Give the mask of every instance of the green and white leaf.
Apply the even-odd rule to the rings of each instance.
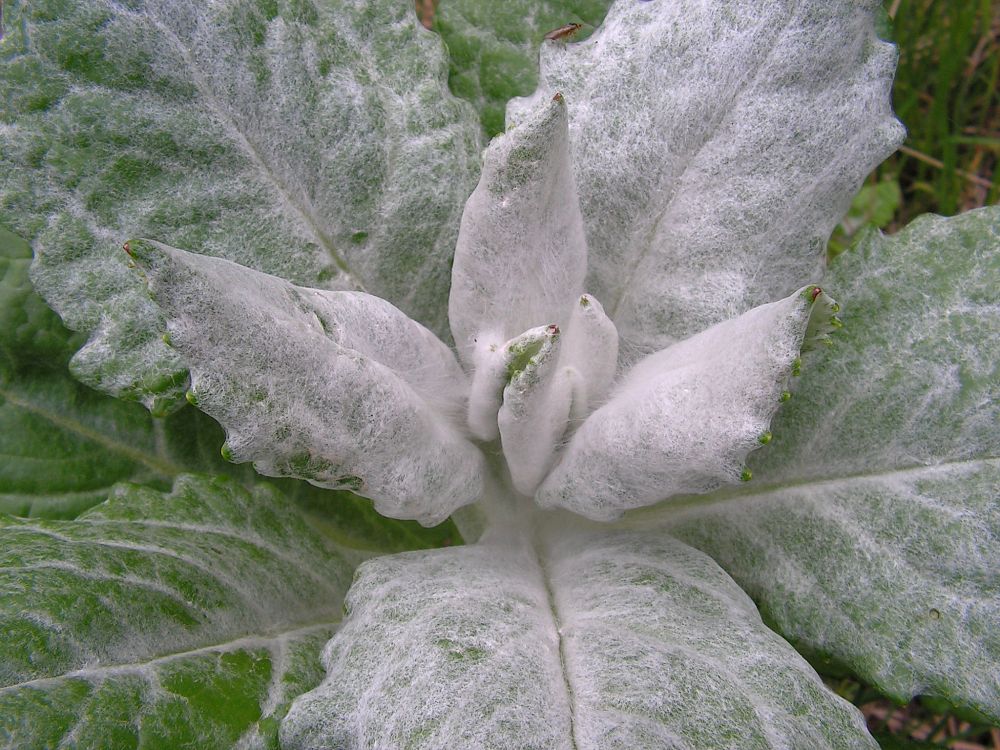
[[[876,0],[784,0],[773,2],[734,0],[721,6],[696,0],[654,2],[618,1],[594,36],[579,44],[547,43],[542,47],[540,84],[533,96],[508,105],[508,122],[516,125],[537,102],[561,91],[569,107],[571,148],[590,254],[588,290],[601,300],[632,357],[654,351],[754,307],[782,297],[821,275],[826,241],[866,174],[901,142],[905,131],[891,113],[890,91],[896,55],[893,47],[876,39],[874,16],[881,4]]]
[[[170,495],[133,485],[118,485],[108,502],[69,522],[5,517],[0,522],[0,586],[6,593],[0,605],[0,704],[4,705],[4,740],[14,748],[64,727],[63,741],[110,731],[156,733],[187,716],[197,719],[207,703],[232,700],[235,714],[206,723],[172,728],[177,732],[203,732],[207,748],[224,735],[242,734],[285,702],[283,683],[303,680],[302,667],[283,665],[282,649],[295,650],[339,621],[341,603],[359,554],[340,549],[315,530],[297,506],[272,489],[246,490],[231,480],[187,476],[179,479]],[[116,716],[129,720],[114,730]],[[66,713],[80,720],[66,724]]]
[[[770,440],[769,426],[787,392],[790,380],[800,372],[802,349],[827,339],[836,304],[816,286],[808,286],[782,300],[757,307],[734,319],[725,321],[639,361],[619,380],[606,403],[590,415],[574,433],[559,462],[539,488],[535,498],[542,507],[562,507],[596,520],[613,520],[628,510],[686,493],[705,493],[752,478],[745,465],[748,454]]]
[[[670,748],[876,748],[857,710],[828,691],[806,662],[763,624],[752,602],[708,557],[666,536],[635,533],[573,532],[570,519],[562,518],[532,542],[499,539],[459,549],[383,557],[363,564],[348,597],[349,617],[323,653],[328,676],[321,686],[297,699],[282,724],[281,741],[286,749],[326,747],[657,749]]]
[[[468,441],[458,424],[469,386],[453,352],[429,331],[380,298],[357,292],[333,292],[302,288],[224,260],[177,250],[157,243],[135,240],[126,246],[144,273],[154,297],[168,319],[170,339],[192,371],[191,400],[221,423],[228,433],[223,454],[235,462],[251,461],[262,474],[300,478],[322,487],[350,489],[374,500],[377,511],[390,517],[416,519],[428,525],[443,522],[454,509],[477,500],[482,490],[484,463],[482,453]]]
[[[229,750],[233,748],[278,749],[277,728],[293,697],[319,684],[324,674],[317,655],[337,627],[331,623],[273,635],[243,637],[230,643],[157,658],[147,662],[81,670],[57,678],[37,680],[13,690],[0,688],[0,748],[15,750],[24,747],[124,748],[128,747],[173,748],[192,747],[201,750]]]
[[[128,236],[147,236],[233,261],[313,287],[364,289],[391,300],[439,332],[446,331],[445,299],[459,213],[478,171],[479,130],[472,110],[447,93],[445,55],[441,41],[418,25],[412,4],[403,0],[278,2],[242,0],[118,3],[102,0],[78,2],[9,2],[4,9],[7,32],[0,42],[0,97],[6,102],[0,130],[0,221],[31,242],[37,254],[32,279],[70,328],[90,333],[90,342],[74,359],[74,372],[90,385],[164,411],[178,404],[186,386],[181,362],[160,340],[161,321],[117,249]]]
[[[199,443],[190,432],[179,446],[164,439],[174,431],[156,423],[142,406],[113,399],[84,387],[64,373],[34,373],[29,377],[0,379],[0,455],[0,512],[32,517],[69,518],[106,499],[113,485],[121,481],[146,482],[165,490],[173,477],[183,471],[208,470],[211,463],[223,465],[216,448],[204,455],[205,461],[191,460]],[[172,447],[192,451],[181,464]],[[184,419],[180,414],[170,417],[171,426]]]
[[[894,238],[872,232],[834,264],[829,287],[845,300],[845,329],[817,364],[806,369],[800,389],[775,423],[773,443],[760,453],[753,471],[762,486],[702,500],[692,498],[685,514],[666,517],[671,531],[714,557],[751,594],[780,632],[804,649],[847,666],[865,680],[900,700],[927,693],[977,710],[1000,722],[1000,344],[1000,306],[996,292],[1000,271],[1000,209],[993,206],[953,218],[921,217]],[[647,529],[652,521],[639,515],[631,521]]]
[[[452,91],[475,105],[488,136],[492,137],[504,131],[505,108],[509,98],[529,95],[536,87],[538,79],[538,50],[548,32],[576,23],[582,26],[572,37],[575,41],[584,39],[602,22],[611,0],[505,0],[501,3],[484,0],[448,0],[437,5],[434,17],[434,29],[442,35],[447,44],[450,60],[449,84]]]

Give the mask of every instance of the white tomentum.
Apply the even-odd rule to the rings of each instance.
[[[481,181],[466,205],[454,263],[449,313],[460,360],[433,334],[384,301],[364,293],[306,289],[224,260],[191,254],[148,241],[132,240],[125,248],[143,269],[155,301],[167,313],[170,341],[191,367],[191,399],[227,427],[227,458],[252,461],[263,474],[302,476],[322,486],[345,487],[370,497],[384,514],[436,524],[461,507],[481,499],[490,464],[510,497],[533,497],[542,508],[562,507],[596,520],[612,520],[626,510],[751,479],[745,456],[769,441],[768,426],[800,369],[802,351],[829,341],[838,307],[818,286],[809,285],[645,356],[619,342],[618,330],[598,299],[584,290],[588,248],[571,165],[567,103],[558,93],[487,148]],[[504,460],[487,462],[474,440],[492,455],[498,440]],[[483,502],[504,503],[493,490]]]

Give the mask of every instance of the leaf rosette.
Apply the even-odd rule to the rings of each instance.
[[[837,516],[841,556],[883,586],[893,556],[862,555],[846,536],[858,521],[848,510],[863,485],[889,517],[905,493],[940,499],[940,471],[903,492],[900,477],[830,489],[830,465],[855,478],[956,460],[898,425],[899,445],[869,439],[870,462],[836,449],[829,467],[786,441],[785,428],[804,443],[847,406],[822,402],[805,376],[830,344],[841,320],[823,275],[824,244],[863,179],[904,137],[888,100],[896,51],[875,35],[875,2],[620,2],[591,37],[577,44],[557,38],[543,42],[538,91],[507,106],[507,130],[490,143],[458,229],[446,311],[437,290],[457,187],[429,186],[436,221],[408,228],[398,196],[456,166],[455,186],[466,184],[478,126],[468,110],[440,90],[445,70],[410,16],[402,22],[395,3],[335,3],[342,15],[264,14],[256,49],[227,89],[198,78],[197,61],[219,68],[242,43],[229,24],[240,3],[216,3],[193,18],[230,46],[214,51],[202,37],[162,39],[177,60],[156,69],[169,79],[193,77],[185,118],[212,123],[238,170],[272,200],[263,212],[235,210],[221,223],[260,222],[273,234],[310,237],[301,274],[289,255],[268,256],[219,234],[156,236],[148,214],[123,246],[128,258],[110,261],[100,241],[123,223],[109,220],[60,245],[77,205],[51,206],[68,188],[37,195],[25,188],[23,167],[4,183],[4,205],[55,217],[35,230],[35,282],[70,325],[91,335],[75,369],[96,384],[166,411],[179,392],[226,429],[223,456],[272,477],[290,477],[368,497],[382,515],[434,525],[457,513],[470,547],[396,555],[363,563],[345,600],[348,617],[322,653],[327,679],[292,703],[280,734],[286,747],[875,747],[858,713],[827,691],[801,655],[765,626],[742,584],[802,650],[835,657],[900,697],[927,689],[987,712],[996,711],[1000,689],[986,681],[961,681],[922,652],[900,659],[902,673],[872,663],[897,645],[858,646],[856,615],[832,635],[817,626],[848,584],[840,576],[822,605],[802,593],[816,575],[794,541],[812,529],[800,506]],[[966,374],[955,441],[973,424],[977,437],[954,477],[986,521],[953,526],[965,537],[999,533],[984,476],[995,472],[996,431],[982,400],[996,385],[982,369]],[[282,143],[263,149],[245,93],[271,123],[284,112],[357,114],[404,156],[352,150],[355,126],[335,132],[335,153],[309,151],[320,139],[310,126],[302,149]],[[313,45],[363,49],[363,63],[334,55],[306,102],[268,99],[290,34]],[[959,621],[938,643],[974,641],[991,664],[1000,662],[1000,648],[969,636],[997,619],[992,603],[970,615],[961,604],[997,592],[978,550],[959,562],[981,572],[956,601],[932,608]],[[993,212],[970,234],[968,276],[984,265],[997,228]],[[159,10],[116,14],[103,29],[161,30],[170,24]],[[419,86],[419,102],[346,97],[344,83],[372,84],[385,94]],[[312,201],[337,173],[358,205],[322,208]],[[416,85],[391,62],[392,43],[437,62],[420,68]],[[932,319],[915,299],[910,320],[889,309],[873,324],[893,331]],[[919,627],[901,597],[889,606],[893,627],[914,637]],[[947,574],[936,568],[922,577],[922,606],[943,592]],[[409,106],[437,115],[407,130],[389,116]],[[960,320],[993,342],[999,337],[978,308]],[[862,299],[875,273],[832,279]],[[756,542],[730,520],[759,507]],[[790,400],[818,404],[812,417],[778,415]],[[413,265],[414,237],[434,248],[428,266]],[[874,342],[848,338],[846,350],[862,359]],[[772,584],[769,573],[788,562],[787,589]],[[920,389],[908,382],[891,396],[900,403]],[[92,282],[97,268],[114,268],[114,282]],[[11,142],[26,152],[23,133],[11,128]],[[352,232],[352,216],[365,216],[367,230]],[[62,132],[70,112],[44,126]],[[165,82],[156,104],[177,94]],[[773,531],[792,516],[787,537]],[[299,73],[317,63],[306,53]]]

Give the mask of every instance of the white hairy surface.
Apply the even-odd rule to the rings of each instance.
[[[147,241],[130,242],[130,251],[147,274],[150,291],[167,316],[171,340],[191,370],[191,391],[199,407],[217,419],[227,431],[226,445],[233,461],[252,461],[263,475],[300,477],[320,486],[351,489],[374,500],[380,514],[432,524],[441,522],[456,508],[477,499],[482,487],[482,456],[446,415],[449,408],[459,413],[464,404],[466,380],[452,352],[431,333],[383,300],[361,293],[301,289],[283,280],[219,259],[187,253]]]
[[[760,444],[794,368],[809,322],[813,307],[811,286],[781,301],[764,305],[676,344],[637,363],[614,390],[608,402],[592,414],[575,433],[562,458],[540,488],[535,498],[544,507],[561,506],[597,520],[611,520],[627,509],[647,505],[680,493],[705,493],[740,480],[747,454]]]
[[[538,326],[522,333],[500,346],[491,347],[478,357],[471,384],[468,413],[468,425],[473,436],[485,441],[495,440],[500,436],[498,413],[503,401],[504,389],[511,378],[511,369],[516,361],[527,359],[527,353],[550,344],[553,336],[550,326]]]
[[[468,368],[478,367],[481,360],[515,336],[530,328],[552,324],[565,325],[573,302],[582,291],[587,265],[586,241],[569,157],[566,105],[560,96],[537,107],[517,128],[494,139],[485,153],[481,180],[466,205],[455,254],[448,314],[460,358]]]
[[[5,207],[4,223],[33,243],[36,255],[32,273],[39,290],[70,327],[92,335],[74,362],[75,373],[90,385],[112,394],[139,397],[156,411],[178,401],[176,390],[148,393],[148,382],[178,372],[177,358],[159,340],[158,317],[117,252],[128,236],[147,236],[177,247],[219,257],[311,287],[362,290],[384,297],[441,335],[447,335],[446,297],[460,210],[478,174],[478,127],[473,110],[447,93],[447,55],[440,38],[419,25],[412,4],[390,0],[303,0],[259,3],[240,0],[86,0],[46,8],[30,2],[12,8],[2,57],[9,70],[25,70],[4,78],[5,124],[0,130],[0,201]]]
[[[673,534],[713,556],[760,605],[781,633],[814,651],[829,654],[900,703],[928,694],[973,707],[997,721],[1000,689],[1000,460],[989,459],[802,482],[672,515],[660,532]],[[657,524],[646,517],[644,528]]]
[[[359,567],[347,601],[349,615],[337,637],[329,642],[322,658],[329,676],[319,687],[296,700],[281,727],[282,746],[291,750],[322,748],[494,748],[498,750],[520,750],[528,748],[571,750],[569,698],[560,666],[559,639],[539,565],[529,546],[512,546],[505,543],[408,553],[375,559]]]
[[[875,0],[731,0],[707,3],[702,0],[674,0],[670,2],[617,2],[593,37],[579,44],[551,42],[542,46],[540,85],[534,96],[508,104],[508,123],[520,124],[537,103],[562,91],[569,107],[571,150],[591,258],[587,286],[604,303],[632,360],[788,293],[821,274],[824,244],[865,175],[900,144],[905,131],[891,113],[889,92],[896,58],[894,47],[875,38],[873,16],[880,4]]]
[[[572,519],[557,518],[535,535],[521,532],[469,547],[397,555],[363,563],[348,597],[348,619],[323,653],[328,676],[319,687],[296,700],[281,728],[282,746],[291,750],[319,748],[463,748],[591,750],[650,748],[705,750],[740,748],[877,748],[865,730],[860,712],[828,691],[810,666],[785,642],[763,624],[753,603],[709,557],[662,534],[574,532]]]
[[[557,331],[550,330],[539,351],[522,370],[513,375],[503,393],[503,404],[499,411],[498,420],[501,442],[513,485],[518,492],[527,496],[532,496],[550,468],[556,444],[566,430],[574,390],[573,383],[576,373],[562,365],[562,338]]]
[[[562,365],[573,370],[573,392],[571,418],[580,421],[603,402],[617,371],[619,342],[617,331],[598,300],[591,295],[583,294],[574,306],[562,343]]]

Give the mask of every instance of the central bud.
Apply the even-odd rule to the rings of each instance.
[[[567,312],[564,331],[555,323],[532,328],[502,343],[488,335],[477,337],[468,412],[468,428],[476,438],[486,441],[500,439],[515,488],[522,494],[533,495],[555,460],[557,447],[564,439],[571,421],[582,419],[605,394],[613,376],[617,357],[617,333],[598,301],[590,295],[581,295]]]

